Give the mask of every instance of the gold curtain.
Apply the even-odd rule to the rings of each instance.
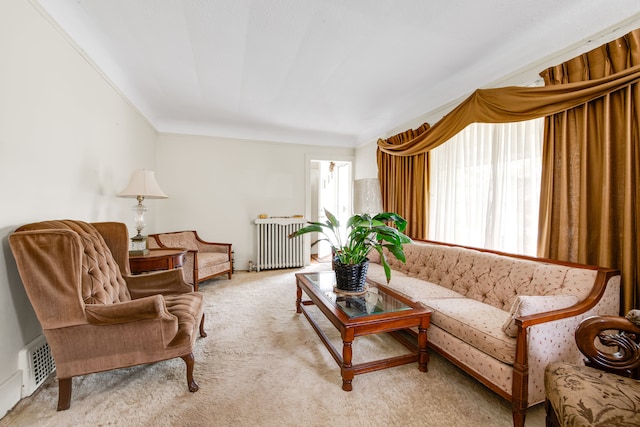
[[[539,241],[539,255],[616,267],[621,270],[623,283],[621,312],[640,305],[640,293],[637,267],[640,263],[636,231],[640,223],[638,207],[637,171],[640,166],[638,151],[640,112],[639,94],[640,70],[639,50],[640,28],[620,38],[581,56],[544,72],[547,85],[543,87],[511,87],[477,90],[462,103],[430,128],[399,143],[395,140],[378,140],[378,158],[383,153],[395,156],[414,156],[428,151],[442,144],[472,123],[505,123],[552,116],[545,121],[545,146],[544,150]]]
[[[640,223],[638,177],[640,162],[639,146],[640,118],[640,83],[634,83],[585,104],[546,118],[542,178],[538,254],[544,257],[617,268],[622,272],[621,314],[639,306],[638,267],[640,263],[640,254],[638,250],[638,227]],[[547,85],[561,86],[617,74],[640,64],[640,29],[616,40],[541,73]]]
[[[442,144],[472,123],[507,123],[527,120],[547,116],[570,109],[618,90],[624,89],[631,84],[640,81],[640,65],[635,65],[616,73],[597,79],[563,84],[554,86],[532,87],[508,87],[492,89],[478,89],[462,103],[425,132],[399,144],[395,144],[386,140],[378,139],[378,150],[397,156],[409,156],[426,152]]]
[[[421,153],[410,156],[397,157],[378,150],[377,154],[378,170],[383,207],[384,211],[397,213],[407,220],[406,234],[415,239],[426,239],[428,229],[427,225],[429,189],[428,184],[428,153]],[[389,138],[384,142],[391,145],[401,144],[413,139],[430,129],[426,122],[416,130],[409,130]]]

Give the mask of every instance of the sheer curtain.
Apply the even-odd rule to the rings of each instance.
[[[503,124],[483,124],[477,123],[470,125],[451,139],[430,152],[430,192],[429,239],[536,256],[537,240],[542,145],[544,118],[520,122]]]

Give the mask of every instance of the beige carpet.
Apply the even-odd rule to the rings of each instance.
[[[195,377],[201,387],[197,393],[189,393],[186,384],[184,362],[180,359],[74,378],[71,409],[56,413],[57,383],[52,376],[33,396],[23,400],[0,421],[1,426],[351,426],[511,426],[511,412],[507,403],[432,351],[428,374],[419,372],[416,363],[355,376],[352,392],[342,392],[340,372],[337,365],[304,317],[295,313],[295,273],[302,270],[278,270],[255,273],[239,272],[231,280],[221,279],[207,282],[199,288],[205,293],[208,337],[197,341]],[[393,338],[384,335],[357,339],[354,345],[354,362],[405,351]],[[544,416],[539,404],[528,412],[527,426],[544,426]],[[321,270],[330,268],[325,264],[314,264],[306,269]],[[326,326],[333,339],[340,339],[334,328]]]

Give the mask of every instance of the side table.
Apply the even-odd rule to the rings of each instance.
[[[173,248],[171,249],[150,249],[149,254],[143,255],[129,256],[130,269],[132,274],[138,274],[146,272],[161,270],[169,270],[182,267],[184,262],[184,257],[187,252],[187,249],[179,248]]]

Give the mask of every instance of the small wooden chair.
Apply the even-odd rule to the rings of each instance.
[[[188,251],[185,257],[183,269],[186,283],[193,284],[195,290],[198,291],[198,284],[221,274],[227,274],[229,279],[231,279],[233,266],[232,251],[232,244],[228,243],[217,243],[205,241],[198,236],[197,232],[193,230],[181,231],[152,234],[148,236],[148,246],[150,249],[157,248],[186,248]]]
[[[558,362],[549,364],[545,369],[546,426],[621,426],[640,425],[640,382],[637,375],[640,364],[640,327],[623,317],[611,316],[596,316],[585,319],[579,326],[575,333],[577,346],[586,358],[584,366]]]

